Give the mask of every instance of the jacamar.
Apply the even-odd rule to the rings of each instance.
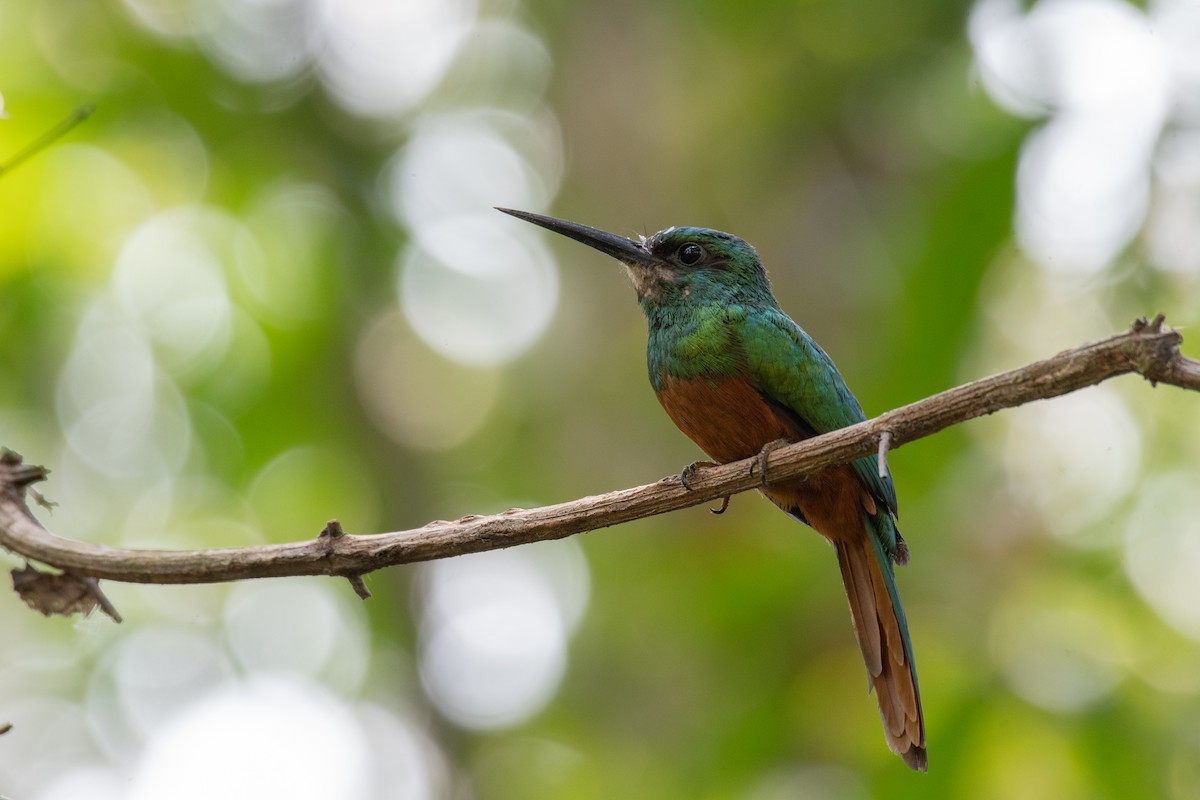
[[[725,463],[760,455],[780,441],[794,442],[865,420],[864,412],[826,352],[780,308],[756,249],[740,238],[720,231],[693,227],[672,227],[636,241],[578,223],[501,207],[501,211],[576,240],[618,259],[626,268],[648,323],[648,365],[650,381],[660,402],[675,425],[715,461]],[[913,770],[927,770],[924,721],[909,632],[895,582],[894,565],[907,563],[909,549],[896,528],[897,501],[891,475],[870,456],[798,478],[766,483],[760,491],[791,517],[814,528],[835,546],[855,633],[878,701],[887,743]]]

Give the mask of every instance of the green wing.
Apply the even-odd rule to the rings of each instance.
[[[778,309],[757,309],[745,316],[742,323],[744,334],[741,344],[747,360],[747,371],[757,390],[777,410],[793,415],[814,433],[825,433],[866,420],[864,412],[828,355],[800,326]],[[876,457],[864,457],[853,462],[852,466],[871,494],[895,515],[897,502],[891,475],[880,479]]]

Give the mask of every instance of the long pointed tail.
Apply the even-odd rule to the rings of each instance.
[[[876,535],[834,541],[857,638],[861,648],[872,687],[876,694],[888,745],[914,770],[927,771],[925,728],[919,690],[905,616],[898,595],[891,558],[885,554]],[[864,520],[868,526],[891,523],[884,515]]]

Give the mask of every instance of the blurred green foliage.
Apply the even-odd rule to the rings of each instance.
[[[48,521],[60,534],[121,546],[227,546],[312,537],[331,516],[356,533],[417,527],[432,519],[554,502],[657,479],[698,457],[658,408],[643,374],[644,324],[617,266],[568,243],[550,242],[560,259],[558,308],[547,330],[517,358],[484,365],[448,360],[404,319],[397,274],[413,233],[384,197],[388,165],[426,114],[493,103],[468,38],[447,77],[417,104],[380,116],[349,111],[311,64],[278,80],[247,80],[205,48],[202,35],[157,32],[140,14],[204,16],[220,3],[43,4],[19,0],[0,8],[0,162],[85,100],[97,102],[97,114],[59,144],[0,179],[0,443],[57,470],[46,492],[64,504]],[[754,495],[739,496],[721,518],[694,509],[580,537],[591,590],[558,690],[532,718],[480,732],[448,720],[420,687],[421,571],[403,567],[367,578],[375,597],[365,605],[372,660],[351,690],[322,673],[331,691],[411,715],[449,767],[433,796],[493,798],[1047,798],[1196,797],[1200,791],[1200,628],[1154,607],[1132,550],[1142,520],[1187,523],[1176,550],[1160,547],[1163,572],[1196,555],[1195,488],[1200,469],[1196,398],[1124,379],[1101,395],[1131,432],[1092,428],[1086,458],[1057,461],[1038,416],[1003,415],[909,445],[891,456],[912,563],[899,577],[913,634],[927,717],[931,772],[914,776],[885,747],[865,684],[831,551]],[[518,21],[548,54],[546,95],[522,107],[527,116],[557,115],[564,181],[551,213],[624,233],[692,223],[736,232],[759,247],[782,305],[830,351],[870,415],[1122,327],[1135,315],[1166,309],[1173,324],[1195,323],[1200,278],[1152,270],[1136,242],[1103,274],[1059,290],[1013,244],[1016,172],[1023,141],[1038,123],[1002,112],[981,88],[965,31],[969,2],[574,2],[480,3],[480,18]],[[107,653],[135,631],[169,625],[223,642],[229,588],[109,587],[128,626],[34,619],[11,597],[2,616],[0,718],[16,725],[0,742],[0,776],[31,797],[48,797],[55,776],[84,761],[131,776],[142,752],[99,745],[9,747],[47,711],[18,715],[18,698],[40,696],[92,715]],[[77,455],[83,393],[120,404],[122,386],[146,384],[155,431],[153,458],[113,468]],[[173,295],[177,263],[129,266],[130,237],[170,214],[217,254],[224,287],[210,312]],[[108,362],[116,307],[147,333],[155,375]],[[98,390],[69,383],[84,366],[111,376]],[[1129,455],[1127,470],[1105,485],[1104,454]],[[540,62],[531,44],[512,76]],[[212,345],[195,332],[220,317]],[[118,444],[130,419],[106,423]]]

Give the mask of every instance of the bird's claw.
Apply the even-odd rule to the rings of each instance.
[[[686,490],[691,490],[690,480],[697,474],[699,468],[717,466],[714,462],[706,461],[697,461],[688,465],[680,472],[679,477],[680,482]],[[725,495],[719,508],[709,508],[710,512],[714,514],[721,514],[725,512],[729,506],[731,497]]]
[[[689,464],[680,472],[679,477],[680,482],[685,489],[691,490],[690,480],[697,474],[700,467],[707,467],[716,466],[715,462],[705,461],[697,461]]]
[[[679,474],[679,479],[682,486],[687,490],[691,491],[690,479],[695,475],[697,468],[695,463],[691,463],[684,467],[682,471]]]
[[[751,465],[749,473],[752,478],[755,474],[756,466],[763,486],[771,485],[767,475],[767,457],[773,451],[791,443],[787,438],[781,438],[770,442],[763,446],[759,452],[755,463]]]

